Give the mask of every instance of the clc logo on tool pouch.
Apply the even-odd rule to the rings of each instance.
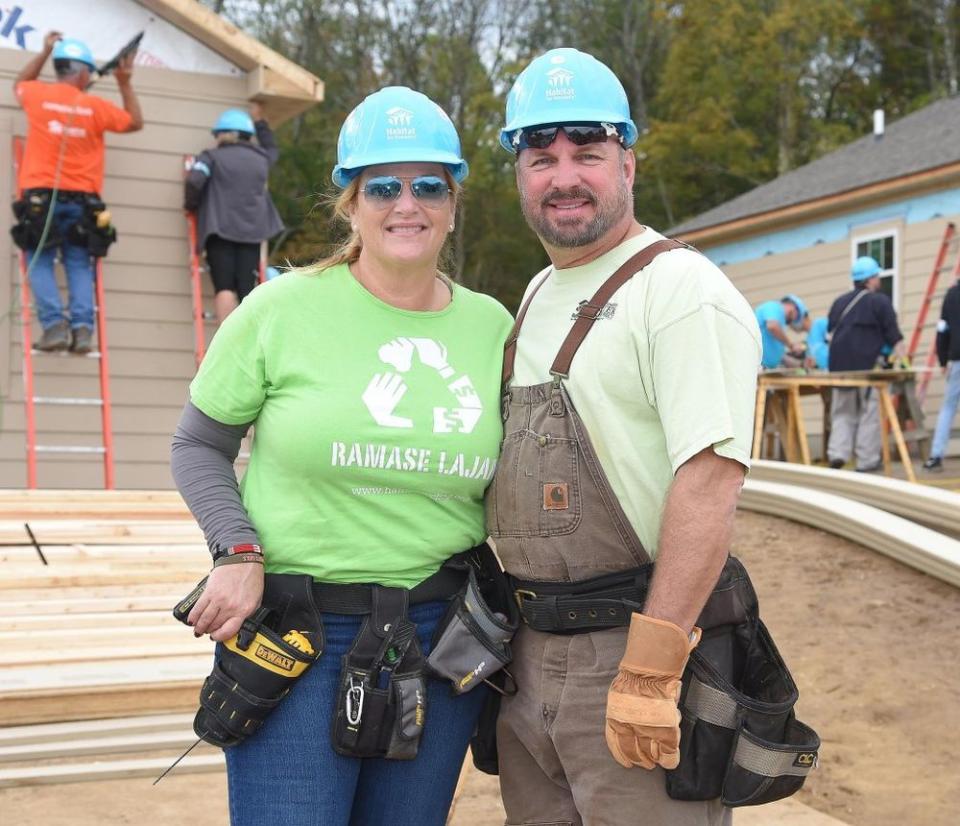
[[[362,396],[362,400],[375,421],[383,427],[400,428],[414,428],[413,420],[395,413],[408,389],[404,375],[410,373],[415,354],[421,365],[434,369],[444,381],[452,396],[453,407],[433,407],[433,433],[457,432],[469,434],[473,431],[482,413],[482,404],[468,375],[457,376],[454,368],[447,363],[447,347],[433,339],[398,337],[382,345],[377,351],[380,361],[394,369],[373,375]]]

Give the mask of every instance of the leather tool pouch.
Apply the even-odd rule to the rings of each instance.
[[[408,590],[373,585],[372,608],[350,650],[343,658],[332,736],[333,747],[339,754],[355,757],[382,757],[390,759],[412,759],[416,756],[426,716],[426,688],[423,658],[414,625],[407,616]]]
[[[764,623],[759,619],[755,593],[742,565],[731,557],[702,615],[704,638],[691,655],[684,676],[679,706],[682,714],[679,767],[666,772],[666,787],[669,797],[681,800],[704,800],[718,798],[728,807],[756,805],[787,797],[799,790],[810,770],[816,765],[820,740],[814,731],[794,718],[794,707],[798,697],[797,688]]]
[[[50,193],[46,191],[26,191],[22,197],[12,202],[11,207],[17,222],[10,229],[11,237],[18,248],[25,251],[32,251],[38,249],[50,206]],[[60,245],[62,241],[55,221],[51,221],[43,249],[53,248]]]
[[[257,731],[269,714],[287,694],[293,685],[320,656],[324,645],[321,615],[313,599],[312,578],[306,575],[265,574],[262,606],[244,622],[236,636],[218,646],[212,673],[206,679],[200,693],[200,707],[194,719],[194,732],[205,741],[224,748],[235,745]],[[183,622],[202,591],[205,579],[174,610],[174,616]]]
[[[105,257],[109,248],[117,239],[117,233],[113,224],[109,222],[104,226],[99,226],[98,217],[107,210],[105,203],[97,197],[90,195],[84,200],[84,212],[81,220],[71,227],[67,239],[69,243],[79,246],[85,246],[90,254],[95,257]]]
[[[426,664],[431,673],[440,678],[449,680],[456,695],[465,693],[483,682],[487,682],[497,691],[503,690],[500,686],[489,682],[490,677],[505,667],[512,659],[510,642],[519,624],[519,613],[505,576],[491,553],[485,549],[490,558],[466,564],[468,577],[465,585],[453,599],[445,617],[439,625]]]

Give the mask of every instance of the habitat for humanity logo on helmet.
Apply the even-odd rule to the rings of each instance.
[[[412,124],[414,116],[412,111],[399,106],[395,106],[387,110],[387,122],[386,137],[389,139],[411,139],[416,138],[416,129]]]
[[[548,84],[546,88],[546,97],[551,100],[562,99],[571,99],[576,96],[573,84],[574,73],[559,65],[547,71]],[[550,62],[554,64],[563,64],[567,59],[561,55],[555,55]]]

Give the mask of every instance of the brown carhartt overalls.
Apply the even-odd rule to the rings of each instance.
[[[730,823],[729,812],[717,801],[679,802],[666,797],[663,770],[623,769],[609,753],[604,736],[606,697],[625,649],[627,627],[570,635],[542,633],[522,624],[513,642],[513,670],[519,690],[515,696],[503,698],[497,728],[501,788],[509,826],[713,826]],[[486,497],[487,527],[506,571],[521,580],[574,582],[607,573],[633,569],[651,560],[625,515],[601,467],[584,426],[563,385],[574,356],[596,317],[615,291],[662,252],[684,246],[676,241],[660,241],[649,246],[626,262],[581,309],[552,366],[553,381],[532,386],[510,387],[519,330],[536,289],[519,313],[504,356],[504,440],[498,467]]]

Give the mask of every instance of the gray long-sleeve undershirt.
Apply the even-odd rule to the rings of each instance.
[[[208,546],[213,554],[238,544],[259,544],[259,538],[242,503],[233,464],[239,452],[242,439],[252,423],[241,425],[227,425],[212,419],[189,402],[185,406],[172,441],[171,454],[171,468],[174,480],[184,500],[204,533]]]

